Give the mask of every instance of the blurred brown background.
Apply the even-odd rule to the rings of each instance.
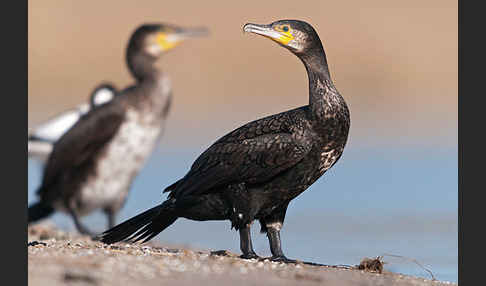
[[[430,0],[392,1],[379,0],[361,1],[163,1],[29,1],[28,102],[29,127],[33,127],[49,117],[87,100],[92,88],[102,81],[113,82],[119,89],[133,82],[124,63],[125,47],[129,36],[138,25],[145,22],[165,22],[186,26],[207,26],[211,31],[210,37],[188,41],[166,55],[158,62],[173,80],[174,100],[165,136],[162,141],[163,146],[192,147],[202,148],[234,128],[248,121],[306,104],[308,100],[307,79],[303,65],[296,57],[269,40],[242,32],[242,27],[246,22],[267,23],[280,19],[290,18],[308,21],[318,32],[325,48],[332,76],[337,87],[348,103],[352,118],[350,144],[364,145],[386,145],[455,146],[457,142],[457,72],[458,62],[457,1]]]
[[[267,39],[241,32],[245,22],[269,23],[279,19],[302,19],[313,25],[324,44],[333,81],[349,105],[352,121],[349,139],[342,160],[291,205],[286,221],[284,244],[289,257],[330,264],[357,264],[362,257],[373,257],[382,253],[392,253],[414,258],[432,269],[439,280],[457,281],[457,177],[458,15],[457,0],[406,1],[369,0],[365,1],[305,1],[299,0],[257,1],[70,1],[29,1],[28,102],[29,128],[58,113],[86,101],[93,88],[102,81],[109,81],[122,89],[133,82],[124,62],[126,41],[137,26],[146,22],[165,22],[186,26],[207,26],[211,31],[210,37],[187,41],[163,57],[158,64],[170,75],[173,85],[174,99],[165,134],[159,146],[159,156],[153,156],[134,183],[132,192],[120,216],[120,222],[161,201],[161,190],[185,174],[197,155],[218,138],[246,122],[308,103],[307,77],[302,63],[288,51]],[[227,222],[199,223],[186,220],[178,222],[158,238],[167,243],[184,243],[195,247],[240,251]],[[34,201],[42,170],[35,160],[29,160],[29,202]],[[426,272],[415,266],[403,263],[385,265],[397,272],[429,277]],[[254,244],[258,253],[269,256],[268,243],[263,235],[254,235]],[[65,229],[73,229],[72,220],[59,214],[52,219]],[[100,214],[89,223],[100,228],[106,223]]]

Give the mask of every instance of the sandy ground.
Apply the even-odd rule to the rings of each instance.
[[[318,285],[449,285],[457,284],[429,280],[383,271],[379,273],[375,271],[357,270],[358,266],[351,267],[339,266],[319,266],[302,263],[292,264],[277,263],[266,260],[261,261],[240,259],[236,254],[225,251],[210,252],[176,248],[149,243],[145,245],[121,243],[109,245],[94,241],[88,237],[61,231],[50,225],[42,224],[29,227],[28,236],[28,275],[29,285],[165,285]]]

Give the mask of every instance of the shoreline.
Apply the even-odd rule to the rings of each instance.
[[[425,279],[382,270],[382,265],[378,259],[373,259],[355,266],[331,266],[301,262],[294,264],[277,263],[266,260],[241,260],[238,255],[225,250],[215,251],[204,251],[180,248],[154,243],[139,244],[119,243],[108,245],[92,240],[87,236],[62,231],[50,225],[38,224],[28,228],[28,279],[30,285],[64,285],[73,283],[85,285],[118,285],[124,283],[128,285],[175,285],[180,286],[200,284],[219,285],[338,285],[346,286],[351,285],[457,285],[456,283]],[[365,266],[367,270],[359,270]]]

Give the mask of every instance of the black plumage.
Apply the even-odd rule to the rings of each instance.
[[[130,71],[136,80],[136,83],[119,92],[112,101],[98,106],[81,117],[78,122],[56,142],[46,164],[41,185],[37,193],[40,199],[38,203],[31,205],[28,212],[28,222],[31,223],[46,217],[56,210],[65,211],[72,217],[78,230],[82,233],[92,233],[80,222],[79,217],[100,208],[107,214],[109,228],[115,225],[115,216],[124,203],[133,180],[149,155],[162,131],[170,106],[172,91],[169,77],[154,65],[162,53],[174,47],[185,38],[205,34],[203,29],[186,29],[164,24],[149,24],[138,27],[130,38],[127,49],[126,60]]]
[[[167,200],[160,205],[125,222],[105,232],[101,238],[105,243],[112,243],[123,240],[149,240],[180,217],[196,220],[230,220],[232,225],[240,232],[240,245],[244,258],[255,258],[250,235],[250,226],[253,220],[259,220],[262,232],[267,232],[274,261],[288,261],[281,249],[280,232],[289,202],[304,191],[336,163],[343,151],[347,140],[350,123],[349,111],[344,100],[332,83],[323,47],[315,30],[307,23],[295,20],[283,20],[267,25],[245,24],[244,30],[270,38],[291,51],[303,62],[308,74],[309,82],[309,105],[304,106],[251,122],[235,130],[218,140],[197,158],[190,170],[183,178],[166,188],[163,192],[170,192]]]

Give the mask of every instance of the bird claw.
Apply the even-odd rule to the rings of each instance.
[[[256,259],[260,260],[261,259],[257,254],[253,252],[254,253],[242,254],[240,257],[240,258],[245,259]]]
[[[296,263],[299,261],[295,260],[286,258],[284,255],[280,255],[282,256],[273,256],[268,259],[273,262],[292,263]]]

